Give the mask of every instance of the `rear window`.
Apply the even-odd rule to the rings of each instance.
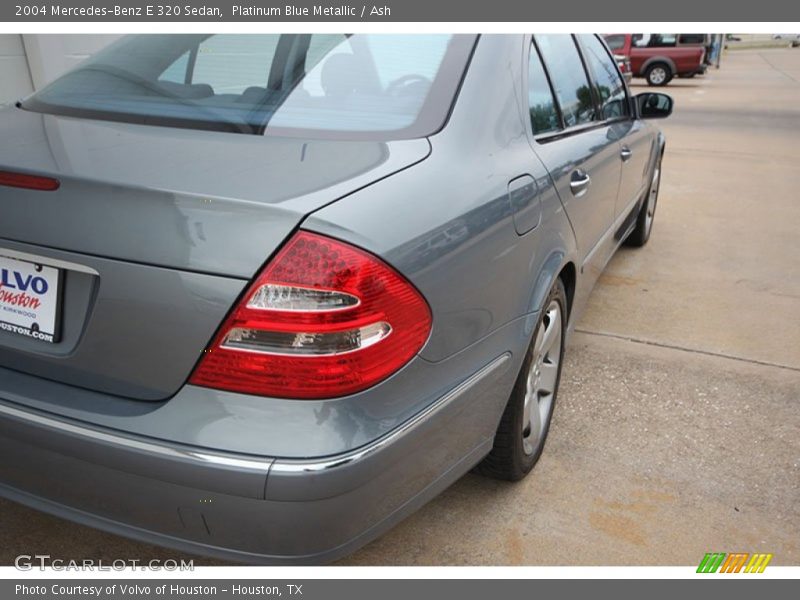
[[[444,123],[475,42],[475,36],[443,35],[352,35],[336,34],[248,35],[222,34],[218,35],[141,35],[122,39],[24,101],[21,108],[33,111],[84,118],[252,134],[305,135],[316,133],[324,137],[388,138],[421,137],[436,132]]]
[[[604,37],[607,44],[612,51],[624,49],[625,43],[625,35],[606,35]]]

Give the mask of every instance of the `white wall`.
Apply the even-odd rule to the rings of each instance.
[[[30,34],[22,36],[27,56],[32,81],[35,89],[39,89],[95,52],[117,39],[118,35],[57,34]]]
[[[13,34],[0,34],[0,106],[13,102],[33,91],[33,87],[21,35]]]
[[[0,34],[0,104],[13,102],[35,90],[39,89],[87,57],[116,39],[120,35],[56,34]]]

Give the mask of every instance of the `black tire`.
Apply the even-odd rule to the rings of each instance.
[[[535,329],[525,358],[495,435],[493,448],[480,464],[475,467],[474,471],[479,474],[498,479],[513,481],[521,480],[529,473],[538,461],[544,448],[556,402],[560,380],[564,351],[564,337],[568,321],[567,300],[566,291],[562,282],[559,278],[550,291]],[[526,452],[524,443],[526,426],[523,422],[524,408],[528,375],[535,359],[534,346],[539,332],[545,321],[547,310],[553,302],[557,303],[561,311],[560,346],[558,353],[557,373],[548,416],[542,422],[541,434],[536,445],[531,452]]]
[[[625,245],[635,247],[640,247],[645,245],[649,239],[652,231],[660,186],[662,157],[660,155],[651,174],[651,181],[643,199],[637,218],[635,226],[625,241]],[[649,199],[650,195],[654,192],[655,185],[655,192],[651,211],[648,220]]]
[[[674,76],[672,70],[668,64],[663,62],[657,62],[648,66],[647,70],[645,72],[645,77],[649,85],[659,87],[667,85],[671,81]]]

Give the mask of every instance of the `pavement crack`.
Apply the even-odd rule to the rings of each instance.
[[[616,339],[634,343],[647,345],[697,354],[721,358],[763,366],[767,366],[796,372],[800,372],[800,368],[788,365],[755,359],[748,358],[724,353],[685,347],[677,345],[634,337],[626,335],[608,332],[594,331],[578,328],[576,327],[574,331],[584,334]]]
[[[758,56],[768,65],[774,70],[785,77],[796,83],[800,83],[796,78],[790,75],[778,67],[770,61],[762,54],[758,52]]]

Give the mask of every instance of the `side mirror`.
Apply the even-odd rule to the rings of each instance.
[[[671,115],[673,108],[673,99],[668,95],[660,93],[644,92],[635,96],[639,117],[643,119],[654,119],[665,118]]]

